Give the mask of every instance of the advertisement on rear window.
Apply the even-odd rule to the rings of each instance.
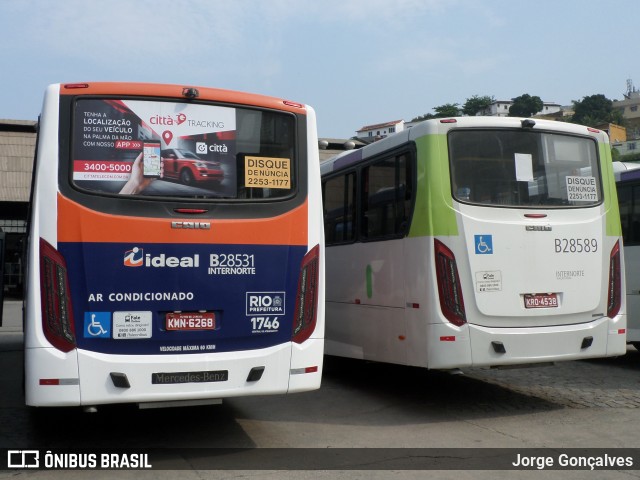
[[[75,185],[86,190],[102,193],[136,195],[173,196],[237,197],[236,134],[236,108],[155,101],[82,99],[77,102],[74,119],[74,143],[72,151],[72,177]]]

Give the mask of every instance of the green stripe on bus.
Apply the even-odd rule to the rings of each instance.
[[[603,168],[602,169],[602,179],[605,199],[606,233],[607,236],[622,236],[619,208],[617,197],[617,192],[615,182],[615,178],[611,168],[612,159],[611,156],[610,144],[599,143],[599,154]]]
[[[456,216],[452,204],[446,135],[426,135],[416,139],[417,155],[417,190],[415,207],[409,237],[434,236],[458,236],[458,230]]]

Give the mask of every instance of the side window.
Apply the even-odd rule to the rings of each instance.
[[[373,240],[405,235],[408,231],[411,209],[411,188],[409,163],[407,153],[384,158],[363,169],[362,178],[362,239]]]
[[[325,234],[325,240],[328,245],[353,241],[355,238],[355,230],[354,226],[355,214],[355,173],[351,173],[326,180],[323,185],[324,224]]]
[[[618,185],[618,196],[621,222],[623,234],[623,240],[626,245],[640,245],[640,185]]]
[[[632,189],[632,207],[631,209],[628,227],[628,243],[631,244],[640,245],[640,185],[634,185]]]
[[[621,223],[623,235],[623,240],[626,245],[630,242],[629,233],[629,225],[631,220],[631,216],[633,204],[632,199],[632,187],[629,185],[625,185],[617,184],[617,191]]]
[[[618,200],[620,208],[620,222],[622,225],[622,235],[625,245],[640,245],[640,185],[635,184],[619,185],[618,186]]]

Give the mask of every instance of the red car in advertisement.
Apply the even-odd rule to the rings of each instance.
[[[193,185],[197,183],[212,182],[220,183],[224,177],[224,173],[219,162],[202,160],[193,152],[186,150],[175,148],[162,150],[161,154],[163,166],[163,178],[177,180],[186,185]]]

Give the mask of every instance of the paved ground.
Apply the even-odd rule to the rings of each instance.
[[[0,448],[161,448],[173,469],[178,461],[180,471],[118,472],[116,477],[140,480],[147,478],[216,479],[238,478],[297,479],[315,478],[386,479],[440,478],[462,480],[477,478],[506,479],[543,478],[582,479],[591,474],[591,478],[625,480],[640,478],[640,470],[578,471],[478,471],[464,470],[414,471],[386,466],[378,470],[373,467],[395,452],[405,455],[417,448],[450,461],[452,456],[440,455],[440,449],[464,448],[463,454],[513,448],[523,452],[538,448],[550,453],[569,448],[640,448],[640,354],[630,347],[626,356],[614,359],[562,363],[555,366],[508,370],[470,369],[461,376],[396,366],[331,358],[326,359],[322,387],[319,391],[287,396],[237,398],[225,401],[222,406],[141,411],[129,406],[104,407],[96,414],[86,414],[78,409],[55,409],[35,412],[25,407],[21,389],[22,365],[22,340],[19,303],[5,304],[5,321],[0,333]],[[222,459],[212,455],[215,448],[268,448],[264,466],[278,455],[297,459],[312,469],[319,453],[331,452],[361,469],[333,470],[258,471],[250,458],[244,471],[236,460],[231,469],[219,469]],[[115,471],[72,472],[32,471],[0,471],[0,478],[81,479],[115,478]],[[380,455],[378,459],[364,458],[372,452]]]
[[[472,370],[467,373],[471,377],[507,388],[511,391],[525,395],[537,401],[546,400],[556,406],[580,409],[599,407],[604,408],[640,408],[640,354],[634,347],[629,347],[626,356],[614,359],[561,363],[552,367],[544,368],[505,370]]]

